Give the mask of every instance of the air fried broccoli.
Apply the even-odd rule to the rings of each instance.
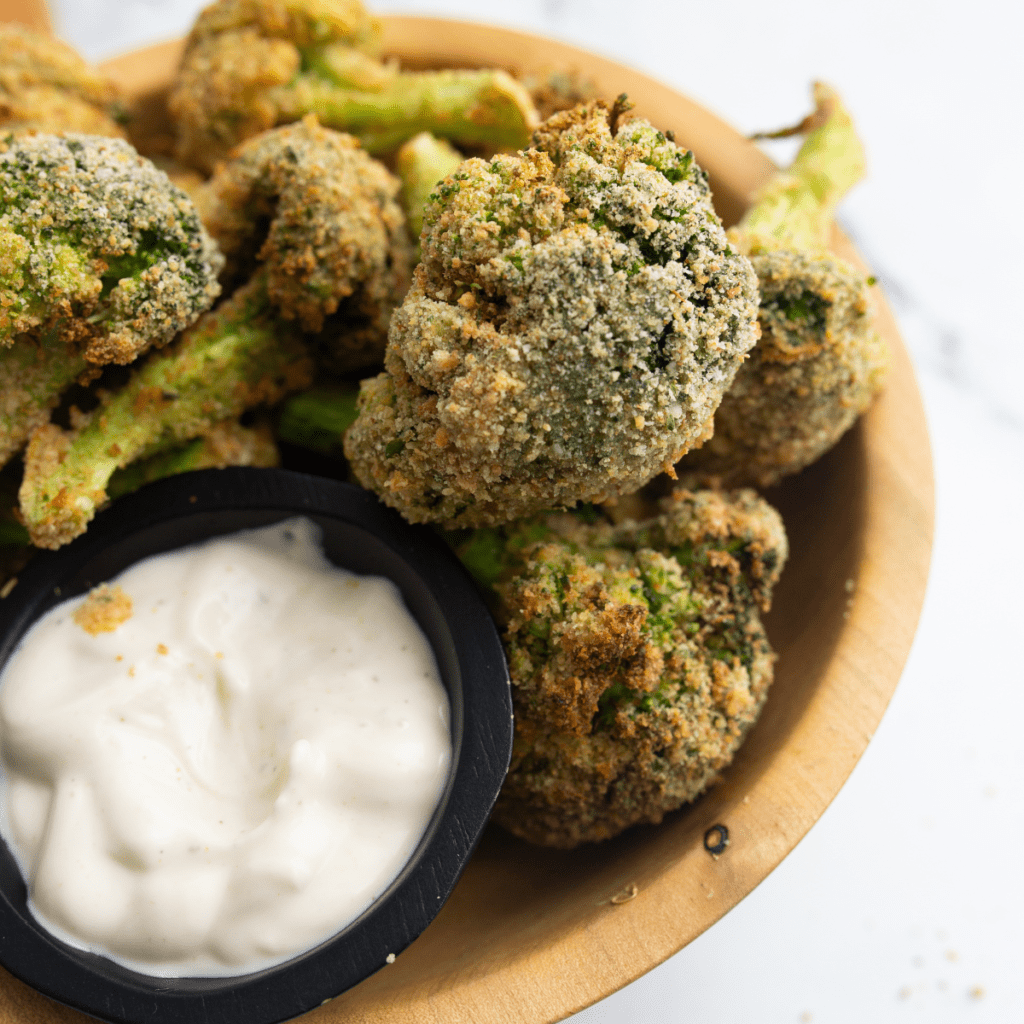
[[[711,204],[706,175],[686,152],[641,119],[612,128],[617,112],[598,102],[555,115],[537,130],[532,148],[516,155],[469,160],[438,186],[426,211],[421,262],[404,303],[392,318],[383,376],[363,382],[359,417],[346,436],[346,453],[359,481],[410,520],[465,526],[497,524],[542,510],[633,492],[700,441],[739,364],[756,339],[756,281],[749,262],[730,248]]]
[[[542,120],[545,120],[560,111],[572,109],[577,106],[595,99],[601,98],[594,83],[575,70],[550,70],[545,73],[528,74],[521,79],[523,84],[528,90]]]
[[[37,337],[53,332],[68,344],[82,345],[86,359],[94,364],[131,362],[144,348],[165,343],[209,307],[219,290],[216,280],[221,261],[190,200],[123,140],[71,134],[65,136],[33,135],[0,139],[0,345],[10,345],[17,334],[28,333]]]
[[[122,104],[115,85],[86,63],[72,48],[57,40],[15,24],[0,24],[0,129],[32,128],[46,132],[77,132],[123,138],[124,133],[118,121],[123,115]]]
[[[335,373],[364,367],[382,359],[391,312],[407,291],[411,272],[412,250],[397,197],[401,183],[378,162],[367,155],[352,136],[320,127],[312,116],[296,124],[272,130],[244,143],[207,185],[200,204],[204,222],[227,259],[224,280],[228,288],[249,277],[257,263],[266,269],[269,297],[285,320],[296,320],[304,331],[318,335],[319,356]]]
[[[178,126],[178,156],[184,161],[210,171],[238,142],[270,128],[314,113],[323,124],[356,135],[371,154],[391,152],[405,140],[423,130],[460,142],[496,148],[513,148],[525,144],[538,119],[527,92],[506,73],[494,70],[403,73],[374,59],[380,28],[357,0],[219,0],[200,14],[190,35],[168,106]]]
[[[104,362],[128,363],[151,345],[162,345],[209,307],[220,289],[215,278],[223,262],[187,197],[122,140],[70,134],[63,137],[39,135],[0,138],[0,381],[5,399],[0,414],[0,466],[19,449],[33,428],[46,421],[61,392],[77,378]]]
[[[511,766],[493,815],[502,826],[531,842],[565,848],[609,838],[635,823],[660,821],[664,814],[697,797],[728,763],[759,712],[772,679],[774,657],[760,620],[787,556],[787,541],[779,514],[752,492],[678,491],[662,502],[662,514],[643,523],[587,523],[576,513],[553,514],[500,528],[476,531],[457,549],[479,580],[494,586],[512,678],[516,728]]]
[[[211,231],[224,247],[228,285],[249,278],[229,299],[186,331],[169,353],[152,357],[124,389],[105,400],[87,425],[68,433],[52,425],[35,431],[28,446],[20,498],[22,515],[34,545],[56,548],[82,532],[107,495],[107,483],[115,470],[169,451],[260,403],[270,404],[312,382],[311,331],[332,337],[332,322],[347,345],[342,352],[365,354],[365,337],[381,345],[386,319],[408,274],[409,242],[395,197],[400,183],[364,152],[352,138],[320,127],[312,118],[250,139],[209,184],[201,204]]]
[[[818,82],[814,88],[816,110],[798,129],[808,134],[793,164],[772,180],[729,237],[735,246],[750,257],[758,276],[761,299],[759,318],[762,336],[715,414],[713,439],[685,459],[678,470],[717,475],[725,485],[753,483],[766,487],[808,465],[833,446],[871,402],[884,381],[889,359],[886,346],[875,328],[869,290],[874,281],[827,250],[836,205],[864,173],[864,155],[849,115],[833,90]]]

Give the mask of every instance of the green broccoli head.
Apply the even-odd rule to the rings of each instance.
[[[864,153],[850,117],[836,93],[821,83],[815,84],[816,110],[794,130],[808,133],[792,167],[775,175],[729,236],[734,245],[749,256],[756,272],[761,296],[759,316],[761,338],[716,412],[712,440],[686,457],[679,470],[715,476],[725,485],[754,483],[766,487],[810,464],[836,443],[866,409],[882,386],[889,364],[888,352],[875,326],[870,291],[874,282],[828,249],[836,207],[848,190],[864,175]]]
[[[178,129],[178,157],[185,162],[211,171],[241,141],[270,128],[314,113],[324,125],[356,135],[370,153],[386,154],[421,131],[491,149],[524,145],[538,118],[527,91],[504,72],[494,70],[405,73],[376,59],[380,27],[357,0],[281,0],[267,4],[246,0],[220,0],[201,14],[187,44],[168,105]]]
[[[490,532],[491,549],[486,561],[493,573],[513,686],[516,734],[511,767],[494,813],[499,824],[531,841],[562,848],[607,838],[638,822],[653,822],[700,794],[729,761],[760,710],[772,678],[774,657],[760,620],[787,555],[787,541],[779,514],[752,492],[677,491],[663,502],[662,514],[642,523],[586,523],[574,514],[551,515]],[[482,546],[474,536],[459,551],[480,558]]]
[[[608,107],[596,103],[555,115],[536,132],[533,149],[515,155],[469,160],[439,185],[425,211],[421,263],[405,301],[392,320],[384,375],[364,384],[360,416],[347,435],[348,456],[360,481],[412,520],[472,526],[498,524],[545,509],[630,493],[672,464],[703,436],[711,416],[756,337],[756,280],[749,261],[731,249],[712,206],[705,174],[686,152],[644,121],[633,120],[611,133]]]
[[[0,342],[8,346],[18,334],[55,337],[82,348],[90,363],[129,363],[148,346],[165,344],[210,305],[220,290],[215,277],[223,261],[203,227],[190,200],[150,163],[119,139],[70,134],[61,137],[44,135],[9,136],[0,141]]]

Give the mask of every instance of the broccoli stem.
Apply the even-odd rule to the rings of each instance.
[[[357,416],[358,385],[318,387],[289,398],[282,407],[277,426],[277,436],[284,442],[336,457],[343,457],[342,436]]]
[[[273,316],[266,292],[265,279],[261,273],[212,313],[205,314],[179,340],[170,352],[153,357],[123,388],[96,411],[88,425],[69,435],[52,426],[41,428],[31,438],[25,459],[25,476],[19,493],[22,515],[34,545],[56,549],[85,530],[97,508],[107,500],[106,485],[115,471],[140,458],[156,455],[208,431],[217,422],[238,417],[246,408],[279,400],[286,393],[309,384],[313,364],[296,334]]]
[[[0,348],[0,393],[5,397],[0,409],[0,466],[4,465],[23,445],[34,430],[48,421],[51,409],[56,405],[62,392],[89,367],[83,354],[73,352],[55,329],[37,340],[21,334],[8,348]]]
[[[110,499],[115,499],[154,481],[177,474],[211,468],[222,468],[228,465],[251,466],[276,466],[279,462],[277,450],[267,424],[254,428],[243,427],[236,421],[227,421],[213,427],[210,433],[190,441],[183,445],[137,461],[113,473],[105,489]]]
[[[865,155],[850,116],[837,95],[830,87],[820,82],[814,84],[815,111],[797,130],[810,129],[792,165],[774,177],[735,229],[735,235],[749,254],[783,248],[805,251],[827,249],[830,230],[837,206],[845,195],[865,174]]]
[[[401,146],[396,155],[396,170],[402,182],[401,199],[411,238],[418,239],[422,230],[425,207],[429,197],[439,182],[453,172],[463,161],[463,155],[447,142],[427,132],[421,132]]]
[[[464,144],[478,145],[496,149],[518,149],[528,144],[537,116],[527,91],[504,72],[489,70],[475,71],[447,70],[396,74],[378,91],[359,91],[339,87],[314,74],[302,74],[291,84],[274,90],[279,124],[297,120],[312,112],[325,126],[355,134],[369,153],[377,156],[391,151],[421,130]]]

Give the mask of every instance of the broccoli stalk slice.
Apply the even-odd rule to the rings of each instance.
[[[737,226],[734,235],[748,254],[782,248],[812,252],[827,249],[830,230],[838,203],[865,174],[865,155],[851,118],[837,94],[824,83],[814,83],[815,111],[797,127],[773,135],[808,132],[790,169],[777,173]]]
[[[315,74],[300,74],[291,84],[271,90],[279,123],[298,120],[312,112],[324,126],[354,134],[370,154],[379,155],[395,150],[403,141],[423,131],[460,143],[499,149],[518,149],[526,145],[537,122],[535,109],[526,90],[505,72],[490,70],[474,71],[448,70],[396,74],[376,92],[343,88]]]
[[[289,398],[282,407],[277,426],[277,436],[284,442],[332,456],[342,457],[342,436],[357,416],[358,384],[333,387],[318,387]]]
[[[402,182],[401,199],[411,238],[418,239],[422,231],[425,206],[438,183],[454,171],[463,161],[463,155],[446,141],[438,138],[428,132],[421,132],[402,145],[397,154],[395,168]]]
[[[0,466],[5,465],[21,448],[35,429],[48,422],[51,410],[57,403],[62,392],[89,367],[83,354],[72,352],[56,331],[49,331],[36,341],[25,335],[18,336],[8,348],[0,348],[0,391],[6,398],[0,410]]]
[[[309,384],[313,367],[301,339],[272,315],[262,273],[213,312],[205,315],[181,337],[170,352],[153,357],[123,388],[99,408],[87,426],[69,435],[50,425],[34,433],[25,456],[25,474],[19,495],[22,515],[34,545],[56,549],[85,530],[97,508],[107,500],[106,486],[114,472],[136,460],[167,451],[254,406],[278,401],[284,394]]]

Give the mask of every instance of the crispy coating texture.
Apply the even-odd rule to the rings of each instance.
[[[701,448],[690,453],[677,468],[680,473],[696,472],[715,476],[725,487],[749,483],[767,487],[811,464],[832,447],[870,405],[885,382],[890,354],[874,325],[870,287],[864,275],[831,255],[779,250],[750,257],[759,279],[761,340],[741,368],[715,415],[713,437]]]
[[[757,274],[761,300],[759,319],[762,338],[741,369],[714,417],[714,438],[682,461],[679,472],[714,476],[725,486],[752,483],[766,487],[804,468],[830,449],[867,408],[882,387],[889,365],[889,352],[875,327],[869,280],[827,248],[835,209],[848,190],[864,175],[864,153],[851,119],[834,90],[818,82],[814,86],[816,110],[798,126],[776,134],[808,133],[792,167],[775,175],[729,237],[737,249],[750,257]]]
[[[13,129],[32,128],[47,132],[69,131],[123,138],[124,132],[115,119],[121,108],[120,98],[115,86],[87,63],[69,46],[53,38],[14,24],[0,24],[0,127]]]
[[[257,263],[265,268],[269,297],[285,320],[296,320],[304,331],[320,334],[321,357],[336,371],[356,369],[381,361],[391,314],[408,289],[413,252],[398,199],[400,183],[384,166],[367,155],[353,137],[323,128],[311,117],[295,125],[275,129],[245,143],[208,183],[201,205],[205,224],[227,258],[227,281],[249,278]]]
[[[497,823],[530,842],[564,848],[606,839],[639,822],[659,823],[664,814],[696,798],[726,767],[763,705],[776,661],[760,620],[788,554],[781,517],[753,492],[679,491],[663,501],[660,515],[641,523],[586,525],[574,514],[553,515],[503,528],[497,591],[512,681],[516,728],[511,766],[493,814]]]
[[[299,71],[302,59],[298,51],[289,41],[262,36],[256,28],[248,27],[199,39],[189,46],[168,101],[168,108],[177,126],[177,156],[185,163],[210,171],[241,141],[273,128],[278,123],[278,106],[270,92],[273,87],[287,84]]]
[[[219,289],[216,279],[222,261],[189,199],[149,162],[122,140],[70,134],[65,136],[27,135],[0,140],[0,345],[10,345],[18,334],[51,335],[81,349],[89,363],[128,363],[149,346],[164,344],[210,306]]]
[[[440,185],[426,211],[420,263],[407,299],[392,319],[383,375],[363,383],[359,418],[346,435],[346,453],[359,481],[412,521],[435,521],[458,527],[498,524],[545,509],[629,493],[672,464],[698,440],[757,335],[755,277],[749,262],[730,248],[711,205],[706,176],[691,157],[642,120],[631,121],[611,135],[608,108],[596,103],[554,116],[534,134],[534,148],[512,156],[470,160]]]

